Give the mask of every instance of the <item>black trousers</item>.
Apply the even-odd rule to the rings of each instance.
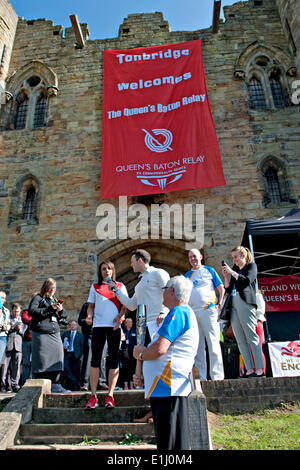
[[[80,358],[75,358],[74,353],[75,352],[71,352],[65,351],[64,354],[64,374],[67,378],[69,382],[70,388],[75,391],[79,390],[80,372]]]
[[[173,396],[169,397],[156,397],[150,398],[150,403],[154,421],[155,433],[157,441],[157,450],[190,450],[190,444],[187,397],[177,396]]]

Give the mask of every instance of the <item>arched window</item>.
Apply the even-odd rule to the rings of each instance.
[[[281,159],[271,156],[264,159],[259,166],[262,184],[264,189],[263,198],[263,203],[264,207],[274,206],[283,203],[296,203],[297,201],[292,195],[291,186],[287,174],[285,163]]]
[[[34,128],[41,127],[45,125],[48,111],[48,101],[45,95],[41,94],[37,100],[36,103],[35,107],[34,120]]]
[[[29,187],[29,188],[26,193],[26,197],[24,201],[23,214],[23,219],[28,220],[32,219],[34,217],[34,213],[36,193],[36,188],[35,190],[34,186]]]
[[[266,109],[266,105],[265,96],[262,84],[261,83],[256,77],[252,77],[248,85],[249,94],[250,108],[253,109]]]
[[[279,204],[282,200],[281,198],[280,187],[278,179],[278,171],[276,168],[272,167],[268,167],[264,175],[267,181],[268,193],[270,200],[271,203],[275,204]]]
[[[30,174],[23,177],[17,182],[15,187],[12,192],[8,221],[8,225],[9,225],[16,221],[33,225],[37,224],[39,221],[40,190],[40,184],[36,177]]]
[[[55,97],[58,91],[56,74],[48,67],[43,63],[39,61],[32,61],[23,67],[13,75],[7,82],[6,88],[10,95],[14,97],[5,108],[5,112],[2,117],[1,128],[5,130],[14,129],[30,129],[42,127],[47,125],[47,119],[49,114],[48,110],[51,97]]]
[[[280,79],[280,72],[276,70],[277,71],[272,71],[269,78],[272,95],[275,108],[282,108],[289,105],[290,101],[288,96],[286,92],[282,87]]]
[[[26,126],[27,115],[28,109],[28,103],[29,101],[27,95],[21,93],[17,101],[17,106],[15,118],[15,129],[24,129]]]
[[[269,109],[277,109],[293,105],[289,97],[292,91],[291,87],[293,76],[291,58],[282,50],[273,46],[253,42],[240,55],[236,61],[234,74],[237,79],[244,79],[248,90],[249,104],[250,109],[260,110]]]

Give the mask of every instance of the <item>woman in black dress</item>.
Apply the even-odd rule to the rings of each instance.
[[[62,303],[54,297],[56,289],[56,284],[55,280],[51,278],[47,278],[43,284],[40,293],[35,296],[31,301],[28,309],[29,313],[32,317],[31,323],[32,339],[32,370],[35,378],[51,379],[52,385],[51,390],[53,393],[68,392],[59,383],[60,375],[63,369],[63,347],[60,332],[59,322],[67,316],[63,309]]]

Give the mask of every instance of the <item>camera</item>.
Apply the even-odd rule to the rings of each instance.
[[[221,265],[224,266],[226,265],[224,264],[226,264],[224,260],[222,260]]]
[[[63,318],[59,318],[58,321],[59,324],[62,325],[67,326],[68,324],[68,320],[67,320]]]

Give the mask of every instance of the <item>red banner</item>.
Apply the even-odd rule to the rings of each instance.
[[[266,312],[291,311],[300,311],[300,276],[294,276],[290,276],[258,278],[259,287],[263,289],[266,301]]]
[[[116,197],[122,195],[135,195],[152,194],[198,188],[224,186],[225,182],[218,143],[209,104],[205,80],[200,39],[190,42],[123,50],[104,51],[103,106],[101,188],[101,199]]]

